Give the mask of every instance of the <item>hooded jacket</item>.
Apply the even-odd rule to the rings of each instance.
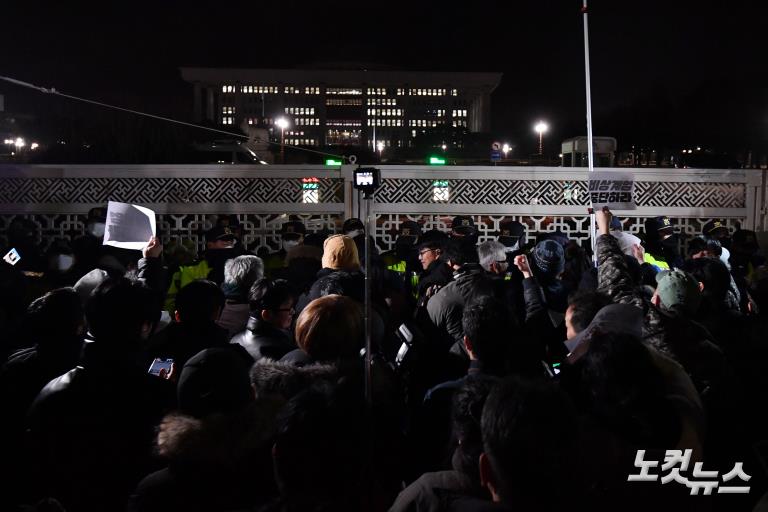
[[[251,509],[276,497],[277,491],[272,475],[271,448],[276,415],[283,401],[261,400],[235,414],[215,415],[201,419],[175,412],[165,417],[160,425],[157,440],[157,453],[167,461],[168,466],[147,476],[139,483],[127,509],[134,512],[166,512],[171,510],[198,511]]]

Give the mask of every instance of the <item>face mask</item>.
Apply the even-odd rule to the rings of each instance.
[[[283,240],[282,243],[282,247],[286,252],[290,250],[290,249],[299,245],[299,241],[297,240]]]
[[[89,233],[93,236],[97,238],[103,238],[105,231],[105,224],[100,222],[92,223],[88,225],[87,229]]]
[[[66,272],[71,269],[74,263],[74,257],[70,255],[66,254],[60,254],[55,257],[53,264],[56,270],[62,273]]]
[[[355,230],[353,230],[346,233],[346,236],[353,239],[360,235],[364,233],[364,231],[359,229]]]

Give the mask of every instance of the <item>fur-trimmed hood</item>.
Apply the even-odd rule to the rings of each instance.
[[[276,415],[284,403],[282,400],[272,397],[258,400],[243,410],[235,414],[223,415],[214,415],[201,419],[175,412],[165,416],[159,427],[156,446],[158,454],[168,460],[171,465],[191,465],[195,467],[232,467],[241,464],[248,464],[253,457],[265,450],[269,451],[274,433]]]
[[[251,369],[251,382],[257,397],[264,398],[270,397],[287,400],[302,390],[307,388],[314,382],[321,380],[336,382],[340,376],[336,365],[316,363],[299,367],[289,363],[284,363],[263,359],[256,362]]]

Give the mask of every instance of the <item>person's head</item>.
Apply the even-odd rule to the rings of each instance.
[[[529,260],[533,272],[535,276],[545,280],[552,280],[558,278],[563,271],[565,266],[565,257],[564,250],[562,245],[553,240],[543,240],[538,243],[532,251]]]
[[[704,258],[719,258],[722,253],[722,247],[719,242],[713,239],[708,239],[697,237],[690,240],[687,247],[687,251],[688,257],[693,259]]]
[[[504,369],[505,364],[510,348],[510,344],[515,328],[514,318],[504,304],[494,299],[487,297],[482,297],[470,303],[464,308],[462,316],[462,326],[464,334],[464,344],[470,359],[480,361],[489,373],[501,373]]]
[[[408,220],[401,223],[398,229],[398,233],[395,243],[395,252],[400,259],[405,259],[410,256],[417,243],[419,238],[422,234],[422,229],[418,222],[410,220]]]
[[[568,307],[565,314],[566,335],[567,339],[571,339],[586,328],[602,308],[612,303],[610,297],[601,292],[589,290],[580,290],[570,295],[568,299]]]
[[[207,250],[211,250],[230,249],[234,247],[237,241],[237,240],[234,230],[228,226],[215,226],[205,233],[206,247]]]
[[[443,244],[438,241],[428,241],[421,244],[418,249],[418,258],[424,270],[425,270],[436,260],[440,258],[443,250]]]
[[[117,346],[123,342],[131,343],[141,339],[148,339],[160,317],[160,301],[156,294],[141,283],[123,278],[107,278],[94,289],[87,301],[85,307],[88,330],[96,340],[102,340],[107,343],[113,343]]]
[[[363,485],[366,426],[364,405],[355,396],[335,385],[320,381],[290,399],[279,415],[277,421],[277,433],[273,450],[273,463],[276,482],[283,498],[291,510],[349,510],[358,509],[360,505],[359,497]]]
[[[671,271],[663,271],[656,274],[657,287],[652,297],[651,302],[658,307],[672,313],[686,315],[686,316],[695,314],[701,301],[703,285],[692,276],[683,270],[676,269]]]
[[[363,235],[365,232],[365,227],[363,223],[360,219],[356,218],[350,218],[345,220],[342,226],[342,234],[343,234],[353,239],[360,235]]]
[[[446,263],[451,269],[456,270],[467,262],[467,253],[463,251],[461,245],[458,241],[452,239],[445,242],[440,259]]]
[[[481,426],[482,411],[486,400],[493,387],[500,381],[497,377],[479,374],[465,380],[461,386],[455,393],[452,400],[452,427],[454,436],[458,443],[452,459],[453,468],[471,477],[473,481],[479,483],[480,479],[478,464],[478,460],[483,450]]]
[[[501,222],[499,232],[498,241],[503,244],[508,251],[513,251],[521,249],[526,244],[526,226],[517,221],[510,220]]]
[[[726,299],[727,292],[730,288],[731,280],[730,272],[723,262],[715,257],[688,259],[684,264],[684,270],[689,273],[695,280],[703,285],[702,298],[716,306],[722,306]]]
[[[406,245],[415,245],[422,234],[421,226],[417,221],[407,220],[401,223],[398,229],[397,241]]]
[[[728,246],[730,241],[730,230],[724,220],[718,219],[708,221],[703,227],[702,233],[705,237],[717,240],[723,245]]]
[[[670,238],[675,232],[675,227],[670,218],[666,216],[660,216],[652,219],[648,219],[646,222],[646,229],[647,235],[663,241]]]
[[[224,280],[222,287],[228,297],[237,296],[245,296],[252,285],[264,276],[264,266],[263,261],[259,257],[252,255],[243,255],[227,260],[224,266]]]
[[[313,300],[303,309],[297,320],[295,328],[295,337],[297,346],[316,361],[331,361],[342,358],[353,358],[357,356],[362,345],[364,334],[363,316],[360,304],[351,298],[338,295],[329,295]]]
[[[290,328],[295,313],[294,309],[295,301],[291,288],[287,281],[262,278],[254,283],[249,292],[249,296],[251,315],[282,329],[286,330]]]
[[[481,484],[488,489],[494,501],[510,505],[514,504],[515,508],[539,508],[542,499],[546,499],[551,508],[565,500],[574,478],[574,456],[578,435],[576,413],[568,397],[552,383],[547,381],[527,381],[516,378],[507,378],[490,392],[483,409],[481,424],[484,451],[479,460]]]
[[[286,251],[303,243],[306,232],[306,227],[301,221],[287,221],[281,227],[280,232],[282,244],[282,249]]]
[[[490,240],[482,243],[478,246],[477,251],[480,264],[487,272],[498,275],[502,275],[507,272],[508,264],[504,245],[497,241]]]
[[[669,409],[669,404],[664,400],[665,390],[664,377],[656,365],[650,352],[638,336],[615,330],[605,331],[598,328],[590,333],[586,342],[587,350],[572,369],[578,373],[578,384],[573,392],[573,396],[580,410],[587,412],[603,425],[624,438],[639,445],[651,442],[661,445],[675,444],[679,435],[679,425],[676,421],[676,414]]]
[[[196,280],[181,288],[176,296],[174,317],[177,322],[192,325],[209,323],[217,320],[224,306],[225,300],[224,294],[217,284],[208,280]]]
[[[450,234],[451,238],[455,238],[461,240],[471,238],[477,236],[477,229],[473,219],[469,216],[460,215],[453,218],[451,225],[451,230]]]
[[[33,301],[27,308],[25,322],[27,331],[31,334],[39,347],[56,351],[60,349],[65,351],[73,338],[79,341],[84,332],[85,321],[83,307],[79,294],[72,288],[59,288],[51,291]]]
[[[323,246],[322,267],[337,270],[344,270],[354,272],[360,270],[360,261],[356,244],[353,239],[345,235],[333,235],[325,240]]]
[[[731,245],[731,253],[738,258],[748,258],[754,255],[760,248],[757,240],[757,236],[755,232],[750,230],[740,229],[733,233]]]
[[[177,389],[178,403],[181,412],[197,418],[202,418],[215,414],[235,413],[254,401],[254,394],[250,384],[250,369],[254,360],[237,344],[227,346],[204,349],[186,362],[180,373]]]
[[[102,207],[96,207],[89,210],[86,221],[85,230],[87,234],[101,240],[104,236],[106,224],[106,208]]]

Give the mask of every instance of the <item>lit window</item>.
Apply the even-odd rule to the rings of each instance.
[[[449,202],[450,198],[450,190],[448,180],[435,180],[433,183],[433,202]]]

